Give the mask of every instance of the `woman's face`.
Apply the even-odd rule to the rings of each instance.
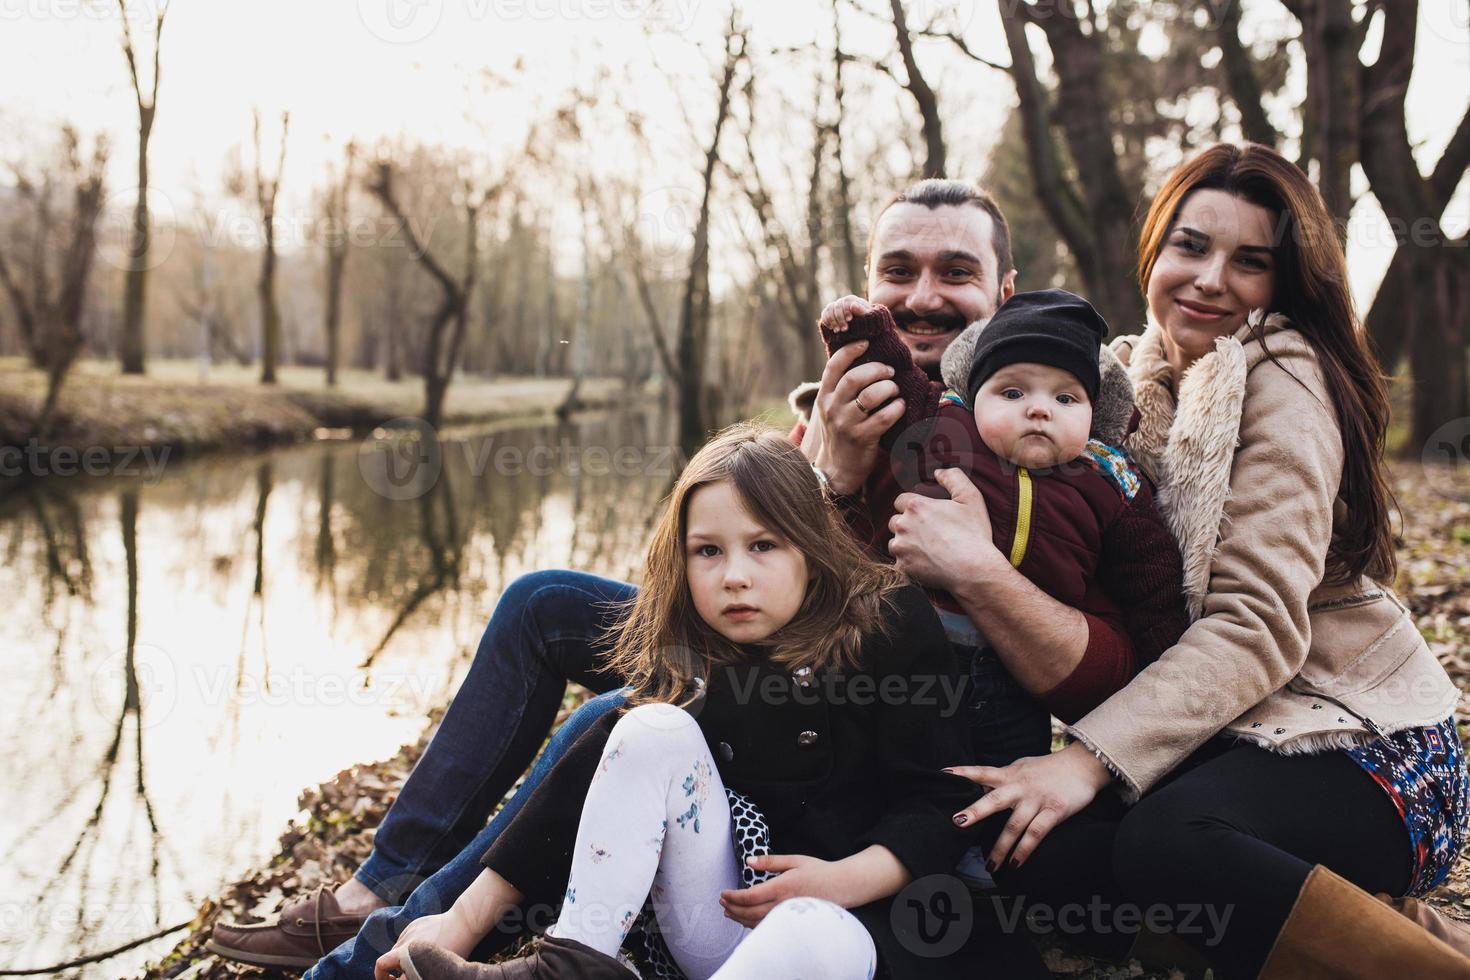
[[[695,489],[688,501],[685,546],[687,579],[697,614],[714,630],[736,644],[762,641],[790,622],[802,605],[808,582],[807,564],[803,554],[779,535],[763,526],[745,507],[731,480],[725,480]]]
[[[1162,328],[1168,360],[1178,371],[1214,349],[1215,340],[1239,330],[1251,310],[1269,308],[1274,294],[1276,273],[1274,249],[1276,217],[1266,209],[1221,190],[1207,189],[1191,192],[1164,240],[1148,281],[1147,299],[1152,317]]]

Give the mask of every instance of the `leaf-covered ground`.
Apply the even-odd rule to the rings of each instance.
[[[202,947],[217,916],[240,918],[269,915],[287,898],[349,876],[371,849],[372,830],[382,819],[399,786],[427,742],[428,732],[417,744],[406,746],[391,760],[352,767],[324,785],[306,791],[301,798],[303,815],[283,833],[279,853],[269,866],[247,875],[202,907],[186,938],[165,958],[145,971],[149,980],[180,977],[202,980],[237,977],[277,977],[286,975],[230,963],[205,953]],[[1422,634],[1463,692],[1470,688],[1470,482],[1459,486],[1450,470],[1426,470],[1417,463],[1396,463],[1393,476],[1404,529],[1400,542],[1398,590],[1411,609]],[[1057,976],[1085,978],[1182,978],[1179,971],[1154,972],[1136,963],[1108,965],[1053,948],[1046,951],[1048,965]],[[1459,919],[1470,920],[1470,863],[1462,858],[1448,881],[1431,895],[1431,901]],[[564,712],[574,707],[578,698],[569,696]]]

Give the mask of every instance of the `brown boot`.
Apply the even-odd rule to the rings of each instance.
[[[557,938],[545,938],[537,943],[530,954],[512,961],[495,964],[472,963],[441,947],[421,941],[412,941],[400,953],[400,966],[406,980],[627,980],[632,972],[620,962],[575,941]]]
[[[1470,980],[1470,959],[1424,929],[1321,865],[1313,868],[1258,977],[1264,980]]]
[[[1375,897],[1404,917],[1416,923],[1423,929],[1463,955],[1470,956],[1470,929],[1467,925],[1412,897],[1392,898],[1383,893],[1378,893]]]

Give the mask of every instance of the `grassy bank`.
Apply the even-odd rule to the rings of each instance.
[[[275,386],[260,385],[257,368],[217,364],[205,370],[195,361],[152,361],[146,376],[123,376],[114,362],[86,361],[76,364],[60,397],[57,420],[45,448],[66,447],[82,452],[99,447],[113,454],[129,449],[169,447],[171,455],[181,456],[222,449],[258,446],[309,439],[320,428],[370,429],[394,417],[419,415],[423,408],[423,386],[417,377],[391,383],[368,371],[342,371],[336,388],[326,388],[321,368],[284,367]],[[445,404],[446,425],[545,415],[561,405],[571,388],[569,379],[502,378],[491,380],[466,376],[451,383]],[[45,376],[18,358],[0,358],[0,446],[23,446],[45,398]],[[578,404],[588,407],[620,403],[628,396],[620,381],[602,378],[585,380],[578,394]]]

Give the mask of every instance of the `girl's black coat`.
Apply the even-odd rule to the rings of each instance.
[[[705,697],[692,706],[725,785],[748,796],[768,817],[775,853],[805,854],[836,861],[879,843],[894,853],[914,879],[950,874],[975,836],[954,826],[951,816],[974,801],[979,791],[971,782],[940,770],[972,761],[963,715],[965,694],[957,664],[934,611],[922,591],[909,586],[893,594],[896,607],[887,637],[873,636],[862,645],[860,670],[798,679],[763,662],[716,669],[708,680]],[[481,860],[519,889],[529,904],[555,904],[565,891],[584,798],[616,718],[612,712],[577,741]],[[944,966],[898,941],[888,914],[900,903],[913,903],[912,892],[855,911],[873,935],[892,977],[938,977],[965,957],[946,957]]]

